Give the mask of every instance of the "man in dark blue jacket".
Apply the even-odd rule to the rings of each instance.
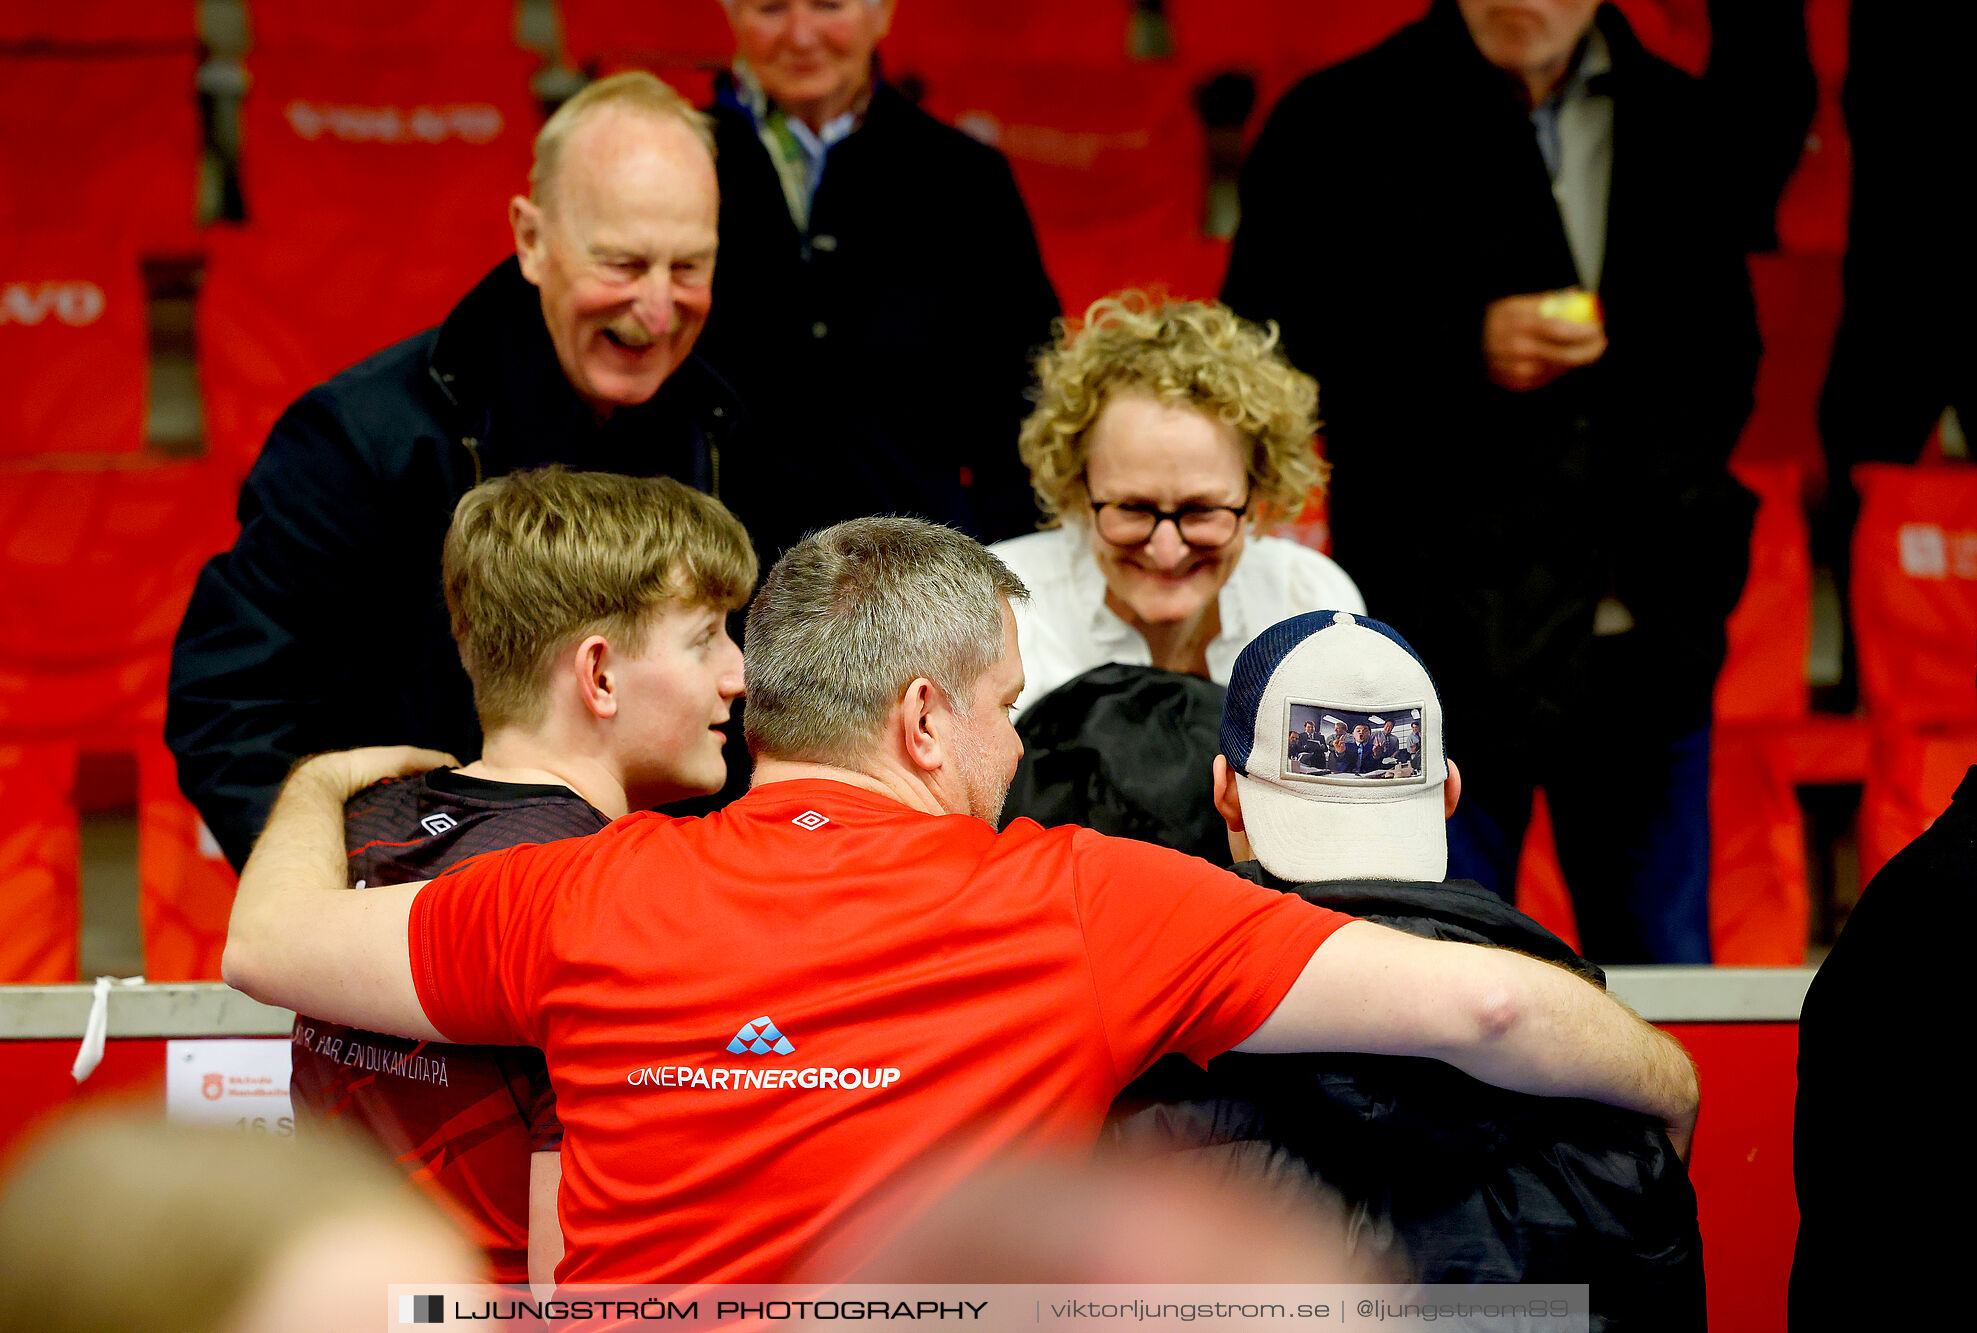
[[[472,759],[481,749],[472,693],[449,631],[439,577],[441,543],[457,500],[481,479],[556,462],[578,470],[671,476],[725,499],[747,524],[753,510],[732,482],[749,475],[732,450],[741,410],[734,396],[692,350],[710,305],[718,197],[707,122],[651,75],[626,74],[592,85],[553,116],[538,137],[530,194],[510,203],[518,256],[501,264],[437,327],[383,351],[310,391],[279,419],[239,498],[240,537],[201,572],[174,647],[166,737],[179,762],[180,783],[236,867],[244,861],[289,764],[303,754],[370,743],[412,743]]]
[[[1317,1178],[1342,1197],[1353,1244],[1402,1259],[1420,1281],[1588,1283],[1594,1330],[1700,1330],[1705,1316],[1695,1197],[1677,1149],[1659,1125],[1582,1101],[1547,1101],[1492,1089],[1437,1061],[1387,1056],[1228,1056],[1212,1060],[1205,1071],[1185,1062],[1165,1060],[1124,1093],[1114,1108],[1113,1140],[1130,1154],[1190,1150],[1225,1156],[1232,1170],[1295,1180]],[[1236,873],[1272,888],[1426,937],[1513,948],[1604,984],[1601,972],[1536,923],[1475,883],[1447,880],[1446,817],[1460,794],[1460,774],[1443,753],[1442,703],[1433,680],[1409,646],[1385,624],[1321,610],[1273,626],[1242,652],[1229,682],[1214,773],[1214,801],[1228,826]],[[1383,782],[1343,784],[1294,770],[1281,746],[1292,703],[1413,718],[1419,764]]]

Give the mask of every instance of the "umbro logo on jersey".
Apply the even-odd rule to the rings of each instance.
[[[791,821],[795,824],[807,830],[815,830],[830,822],[827,817],[813,810],[802,812]]]
[[[420,824],[430,834],[436,836],[457,826],[457,821],[450,815],[443,813],[437,813],[421,818]]]
[[[787,1055],[793,1053],[795,1049],[786,1036],[780,1033],[771,1019],[765,1015],[744,1024],[726,1048],[730,1054],[750,1053],[761,1055],[772,1053]]]

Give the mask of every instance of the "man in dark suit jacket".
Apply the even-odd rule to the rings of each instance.
[[[1750,408],[1758,345],[1735,193],[1713,155],[1714,129],[1694,80],[1645,52],[1615,9],[1569,0],[1511,11],[1490,0],[1439,0],[1427,17],[1374,50],[1304,80],[1275,109],[1244,172],[1244,211],[1223,296],[1244,316],[1279,320],[1288,354],[1324,386],[1337,553],[1384,615],[1417,628],[1422,652],[1443,663],[1449,706],[1463,716],[1520,715],[1541,731],[1597,737],[1593,760],[1613,782],[1547,793],[1587,952],[1602,961],[1707,961],[1707,757],[1712,688],[1724,654],[1724,619],[1742,589],[1754,503],[1724,466]],[[1475,773],[1450,831],[1455,871],[1508,895],[1542,758],[1504,753]],[[1395,544],[1372,497],[1419,494],[1419,540]]]
[[[1355,766],[1353,771],[1361,775],[1376,773],[1380,770],[1378,744],[1367,725],[1358,723],[1353,729],[1351,747],[1355,756]]]
[[[1390,767],[1389,760],[1401,750],[1399,738],[1394,734],[1394,725],[1391,719],[1383,722],[1381,730],[1373,735],[1373,754],[1376,766],[1382,768]]]
[[[1323,768],[1328,745],[1317,735],[1314,721],[1306,720],[1302,725],[1302,729],[1291,733],[1287,753],[1293,758],[1304,758],[1317,767]]]
[[[1033,532],[1039,517],[1015,443],[1027,411],[1031,353],[1049,340],[1059,306],[1010,167],[1000,153],[919,110],[881,77],[873,52],[890,25],[895,0],[796,1],[726,0],[740,59],[719,86],[714,115],[722,206],[714,305],[701,350],[743,396],[759,448],[754,465],[775,479],[785,512],[751,516],[751,531],[770,560],[808,531],[869,514],[907,514],[950,524],[985,542]]]

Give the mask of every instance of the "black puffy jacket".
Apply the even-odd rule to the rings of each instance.
[[[1706,1328],[1701,1247],[1694,1191],[1664,1132],[1648,1118],[1584,1100],[1535,1097],[1495,1088],[1435,1060],[1380,1056],[1229,1056],[1213,1059],[1205,1071],[1175,1056],[1162,1061],[1120,1095],[1108,1125],[1108,1139],[1128,1154],[1188,1150],[1226,1157],[1232,1170],[1286,1177],[1315,1176],[1344,1198],[1348,1234],[1359,1249],[1405,1255],[1419,1281],[1433,1283],[1589,1283],[1594,1331],[1658,1333]],[[1542,927],[1476,884],[1363,881],[1292,885],[1248,862],[1234,868],[1257,883],[1424,937],[1504,946],[1565,966],[1603,985],[1603,974]]]

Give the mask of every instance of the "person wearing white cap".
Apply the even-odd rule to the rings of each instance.
[[[1422,1282],[1590,1282],[1592,1312],[1617,1328],[1702,1329],[1703,1285],[1695,1197],[1675,1146],[1651,1118],[1576,1101],[1535,1098],[1484,1085],[1439,1062],[1386,1055],[1223,1055],[1202,1068],[1164,1060],[1116,1103],[1112,1134],[1133,1155],[1177,1151],[1227,1158],[1238,1173],[1262,1162],[1273,1175],[1305,1171],[1342,1195],[1359,1248],[1408,1263]],[[1433,680],[1410,646],[1386,625],[1342,612],[1319,611],[1271,626],[1239,656],[1232,673],[1214,770],[1216,804],[1228,825],[1237,874],[1270,888],[1425,937],[1514,949],[1603,986],[1602,973],[1535,922],[1474,882],[1444,880],[1449,859],[1443,821],[1459,800],[1460,772],[1446,757],[1441,702]],[[1286,761],[1278,742],[1286,717],[1315,707],[1350,721],[1370,715],[1407,720],[1412,754],[1380,772],[1314,775]]]

